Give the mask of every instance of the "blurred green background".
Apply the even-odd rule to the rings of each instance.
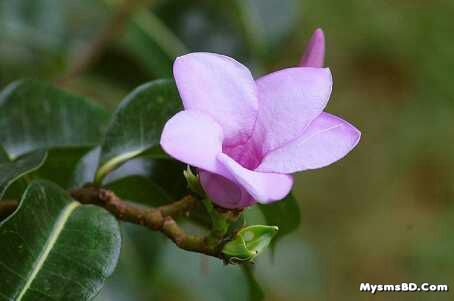
[[[171,76],[172,61],[176,56],[193,51],[206,51],[222,53],[236,58],[251,68],[256,76],[297,63],[313,30],[322,26],[327,38],[327,64],[334,74],[334,92],[327,110],[354,123],[364,133],[359,146],[346,158],[327,168],[297,175],[295,194],[300,204],[302,220],[299,230],[279,241],[273,256],[265,254],[258,259],[254,271],[269,300],[454,300],[454,293],[379,293],[375,296],[358,292],[361,281],[382,284],[406,282],[447,284],[454,290],[454,86],[454,19],[454,1],[392,0],[233,0],[227,1],[139,0],[123,2],[119,0],[0,0],[0,87],[16,79],[27,77],[49,80],[68,90],[91,97],[111,110],[132,88],[152,79]],[[120,265],[98,300],[247,300],[249,292],[245,276],[237,266],[224,266],[219,261],[179,250],[157,234],[132,226],[123,228],[125,239]],[[254,207],[248,211],[248,218],[255,221],[264,220]]]

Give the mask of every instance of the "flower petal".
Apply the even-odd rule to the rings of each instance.
[[[208,53],[193,53],[178,57],[174,64],[174,75],[185,109],[198,110],[206,113],[212,116],[223,128],[226,145],[232,145],[241,143],[247,140],[251,135],[257,115],[258,106],[256,85],[250,71],[244,66],[235,60],[226,56]]]
[[[263,172],[288,173],[324,167],[342,158],[356,146],[360,139],[361,133],[352,125],[338,117],[327,113],[323,113],[316,118],[306,130],[302,136],[288,144],[269,153],[263,160],[257,170]]]
[[[208,115],[204,113],[196,111],[181,111],[174,116],[166,123],[161,136],[161,146],[168,154],[178,160],[199,168],[219,173],[222,168],[217,161],[217,156],[222,150],[223,133],[220,125],[212,118]]]
[[[226,168],[231,174],[233,178],[231,180],[235,181],[247,190],[252,197],[258,202],[263,203],[267,203],[283,199],[291,190],[293,183],[293,179],[290,175],[270,173],[263,173],[249,170],[243,167],[235,161],[225,154],[222,153],[218,155],[218,159]]]
[[[201,170],[199,170],[200,182],[205,191],[213,202],[222,207],[231,209],[238,208],[244,208],[253,205],[255,202],[254,198],[242,187],[235,183],[220,175]]]
[[[262,145],[262,154],[264,154],[286,144],[300,136],[308,125],[323,111],[329,99],[332,88],[332,77],[329,69],[315,68],[306,68],[299,67],[295,68],[291,68],[272,73],[261,78],[257,81],[260,103],[259,114],[256,127],[254,134],[254,139],[258,145]]]
[[[325,52],[325,38],[322,29],[318,28],[313,34],[310,40],[303,56],[301,59],[299,66],[304,67],[308,67],[321,68],[324,66]]]

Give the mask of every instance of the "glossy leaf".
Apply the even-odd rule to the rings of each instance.
[[[152,206],[159,206],[167,204],[174,201],[166,192],[166,191],[148,178],[143,177],[139,176],[132,176],[112,182],[105,186],[112,191],[121,198],[133,201],[136,203],[140,203]]]
[[[119,106],[113,116],[101,147],[101,153],[99,165],[96,177],[96,182],[100,183],[105,176],[123,163],[153,148],[159,146],[160,135],[166,121],[179,110],[181,103],[177,89],[173,81],[169,80],[158,80],[140,86],[126,97]]]
[[[155,159],[153,155],[146,155],[146,156],[130,160],[111,173],[104,179],[103,184],[122,198],[151,206],[160,206],[182,198],[186,194],[188,193],[187,184],[183,174],[186,169],[186,165],[174,160],[165,160]],[[99,148],[96,148],[89,152],[81,159],[76,168],[71,182],[70,187],[79,187],[86,183],[93,182],[95,174],[95,167],[99,159]],[[205,227],[209,226],[211,222],[206,210],[201,202],[198,206],[191,211],[190,220],[200,225]]]
[[[72,95],[42,82],[34,80],[22,80],[10,83],[0,94],[0,141],[11,157],[16,158],[21,155],[34,150],[61,147],[77,147],[94,145],[99,143],[108,114],[101,108],[82,97]]]
[[[166,238],[158,232],[154,232],[144,227],[138,227],[132,224],[121,223],[122,237],[122,246],[120,258],[115,271],[111,277],[106,282],[100,294],[93,300],[98,301],[131,301],[158,300],[153,296],[154,288],[160,286],[153,281],[150,281],[150,277],[155,273],[157,262],[157,257],[165,245]]]
[[[73,173],[70,179],[69,183],[69,187],[80,187],[87,183],[90,183],[94,181],[96,171],[99,161],[100,151],[101,151],[100,147],[96,147],[85,154],[79,161],[74,168]]]
[[[28,185],[28,176],[26,181],[26,177],[23,177],[18,179],[8,186],[3,196],[3,199],[8,200],[17,200],[21,198]]]
[[[9,162],[10,162],[10,160],[9,156],[0,144],[0,163]]]
[[[186,183],[183,174],[186,165],[174,160],[160,160],[156,159],[152,156],[144,156],[146,157],[137,158],[126,163],[122,167],[115,171],[106,178],[106,181],[111,182],[126,177],[138,175],[149,179],[164,190],[169,197],[174,200],[179,199],[187,193]]]
[[[3,198],[8,199],[20,199],[20,198],[22,194],[25,190],[27,186],[26,182],[23,178],[15,181],[12,181],[8,186],[3,193]],[[4,150],[2,146],[0,146],[0,164],[10,163],[12,161],[11,160],[5,150]]]
[[[271,243],[272,249],[276,245],[277,241],[286,235],[297,229],[300,223],[300,209],[298,205],[297,200],[290,193],[286,198],[280,201],[265,205],[258,205],[258,207],[264,216],[265,220],[268,225],[276,225],[279,227],[279,231],[276,236]]]
[[[0,200],[1,200],[5,192],[10,185],[15,181],[25,175],[28,174],[41,167],[46,159],[47,155],[46,151],[36,151],[25,155],[20,157],[13,161],[9,161],[6,157],[6,153],[2,152],[0,147],[0,153],[4,153],[0,157]]]
[[[154,206],[161,205],[180,198],[187,192],[186,185],[183,175],[184,165],[179,162],[172,160],[162,160],[156,159],[151,154],[143,157],[137,158],[130,160],[108,175],[103,181],[103,185],[109,187],[124,198],[134,201],[147,203]],[[87,183],[93,182],[99,159],[100,149],[97,147],[89,152],[80,160],[75,169],[69,187],[79,187]]]
[[[72,147],[70,148],[62,148],[52,149],[48,151],[48,155],[46,160],[44,164],[35,172],[30,175],[33,179],[39,178],[49,180],[55,183],[64,188],[68,188],[71,186],[69,184],[75,168],[78,163],[82,157],[86,154],[89,149],[86,147]]]
[[[247,282],[249,287],[249,301],[263,301],[265,298],[265,294],[262,288],[258,282],[257,281],[253,272],[253,268],[249,265],[246,265],[246,264],[241,266],[242,270],[246,277]]]
[[[0,300],[28,300],[32,301],[47,300],[90,300],[98,293],[105,279],[111,275],[118,260],[121,242],[119,227],[115,218],[102,208],[90,205],[86,206],[74,201],[60,188],[54,184],[44,181],[35,181],[27,189],[16,212],[0,224]]]

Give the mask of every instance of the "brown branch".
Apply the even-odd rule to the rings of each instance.
[[[165,205],[158,208],[162,212],[163,216],[169,216],[174,217],[181,213],[188,212],[193,209],[197,206],[197,202],[192,195],[187,195],[180,200],[167,205]]]
[[[161,232],[174,242],[180,248],[190,251],[197,252],[216,257],[222,257],[217,251],[217,246],[211,246],[206,243],[206,237],[195,236],[186,234],[184,230],[175,222],[174,217],[180,214],[188,212],[197,205],[197,200],[191,196],[187,196],[176,202],[156,208],[140,207],[122,200],[111,191],[105,189],[94,187],[85,187],[71,191],[71,196],[80,202],[86,204],[95,204],[101,206],[113,214],[120,220],[144,226],[152,230]]]
[[[212,256],[222,258],[222,254],[220,254],[218,245],[209,243],[207,237],[189,235],[175,222],[174,217],[188,212],[197,206],[197,200],[193,197],[189,195],[176,202],[163,206],[155,208],[145,207],[134,204],[121,199],[109,190],[93,186],[87,186],[70,191],[70,195],[76,200],[84,204],[93,204],[104,208],[114,215],[118,219],[122,221],[144,226],[154,231],[160,231],[175,243],[179,248]],[[17,207],[18,203],[14,201],[4,201],[0,203],[0,218],[9,216]]]
[[[15,201],[8,200],[4,200],[0,202],[0,221],[12,214],[16,209],[17,207],[17,202]]]

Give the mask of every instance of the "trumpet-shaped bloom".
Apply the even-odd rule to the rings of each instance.
[[[324,167],[340,159],[353,149],[360,139],[360,132],[349,123],[336,116],[323,112],[332,91],[332,78],[330,70],[322,67],[324,58],[324,39],[322,30],[316,30],[301,61],[302,66],[280,70],[255,80],[247,68],[233,59],[223,55],[208,53],[193,53],[177,58],[174,64],[174,76],[185,110],[178,113],[169,120],[165,126],[161,138],[161,146],[171,156],[199,169],[201,183],[210,198],[218,205],[227,208],[244,208],[257,202],[267,203],[283,199],[291,190],[293,184],[292,173]]]

